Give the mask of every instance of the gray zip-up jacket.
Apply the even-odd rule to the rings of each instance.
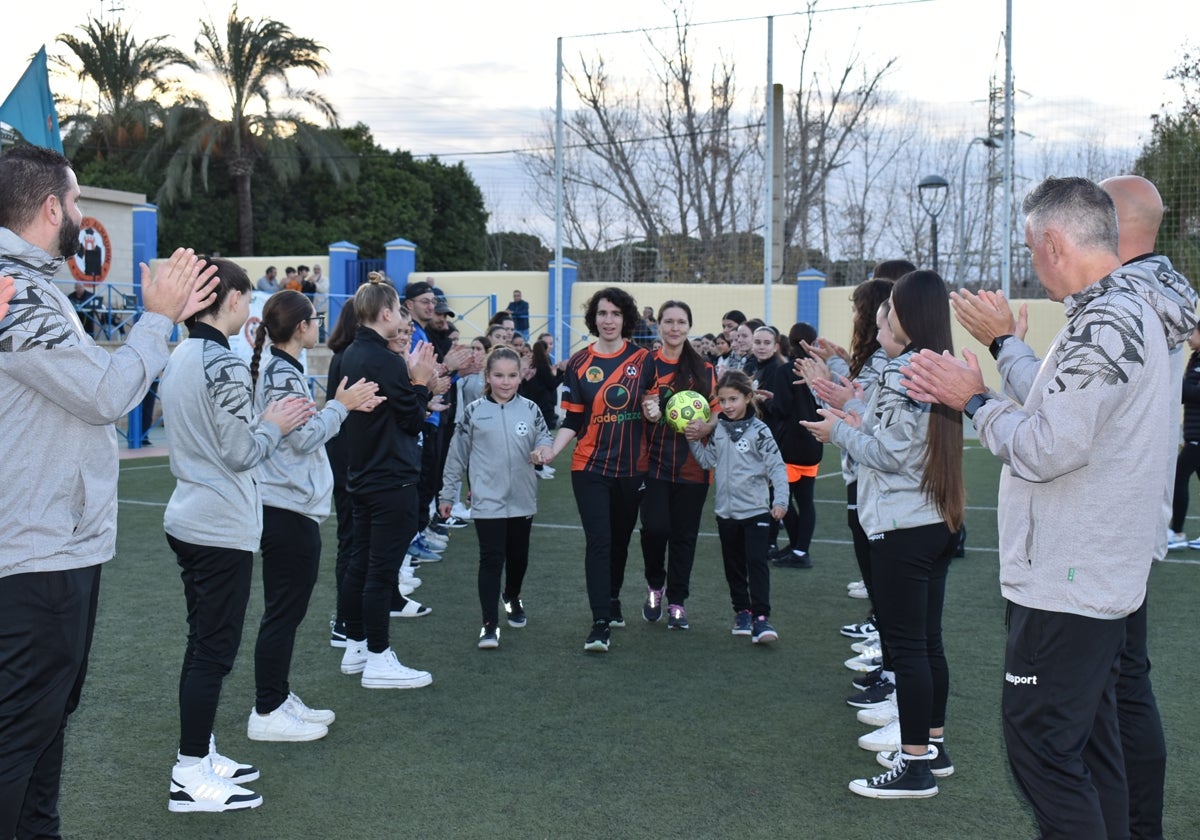
[[[464,472],[469,473],[472,518],[493,519],[533,516],[537,510],[536,490],[537,478],[529,456],[535,448],[552,443],[552,439],[540,409],[530,400],[518,395],[502,405],[485,396],[467,405],[455,426],[444,471],[444,482],[438,500],[448,503],[457,502]]]
[[[324,443],[337,435],[348,413],[344,405],[331,397],[323,409],[308,420],[304,425],[285,436],[280,444],[262,463],[258,471],[263,505],[304,514],[319,523],[330,514],[333,486],[333,476]],[[312,398],[298,361],[273,347],[260,369],[254,393],[253,413],[260,417],[270,403],[288,397]]]
[[[848,453],[858,465],[858,514],[861,525],[868,535],[944,522],[935,504],[927,498],[920,485],[924,474],[930,411],[930,406],[910,399],[900,384],[900,368],[907,363],[913,352],[909,351],[887,362],[881,380],[862,414],[862,426],[857,430],[841,419],[832,426],[831,441]]]
[[[1185,278],[1173,271],[1165,258],[1155,257],[1124,266],[1064,301],[1067,322],[1039,364],[1026,344],[1008,341],[998,359],[1011,399],[991,399],[973,417],[982,443],[1004,462],[999,490],[1000,578],[1003,597],[1026,607],[1103,619],[1122,618],[1139,608],[1144,599],[1149,568],[1165,532],[1163,484],[1169,481],[1179,433],[1178,383],[1169,360],[1170,351],[1184,341],[1195,325],[1196,295]]]
[[[862,385],[864,390],[861,400],[853,399],[845,407],[860,413],[864,411],[878,388],[888,361],[886,352],[880,347],[867,359],[854,381]],[[848,485],[858,481],[858,465],[846,450],[842,450],[841,465],[844,482]],[[849,379],[850,366],[838,356],[834,355],[829,360],[828,365],[831,371],[845,380]]]
[[[253,551],[258,550],[262,529],[262,503],[256,468],[280,442],[281,436],[277,425],[258,421],[251,411],[251,384],[248,365],[229,349],[227,338],[209,325],[197,322],[190,335],[170,356],[160,387],[172,472],[178,483],[168,502],[164,518],[165,531],[177,539],[198,545]]]
[[[168,339],[174,326],[168,318],[147,311],[137,320],[122,346],[113,353],[97,345],[84,331],[69,299],[50,281],[63,262],[4,228],[0,228],[0,274],[13,277],[16,291],[7,316],[0,324],[0,412],[11,439],[5,451],[5,495],[0,511],[0,576],[79,569],[107,562],[115,555],[117,515],[118,446],[114,422],[138,406],[168,356]]]
[[[769,427],[756,417],[748,416],[736,421],[731,421],[721,415],[706,443],[699,441],[688,442],[691,453],[702,468],[714,471],[715,495],[715,513],[720,518],[744,520],[769,513],[771,496],[786,505],[789,491],[786,468]]]

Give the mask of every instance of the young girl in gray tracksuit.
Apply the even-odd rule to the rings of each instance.
[[[478,587],[483,619],[478,646],[483,649],[498,648],[498,600],[502,595],[509,627],[524,627],[527,621],[520,596],[528,561],[531,523],[536,509],[536,479],[533,462],[542,463],[535,451],[551,445],[552,439],[540,409],[532,401],[517,394],[522,379],[518,354],[509,348],[498,345],[487,354],[484,372],[484,396],[468,405],[456,425],[444,471],[443,485],[439,498],[439,511],[447,517],[458,496],[464,471],[469,472],[472,506],[472,521],[476,526],[480,553]],[[500,589],[502,572],[505,576],[503,594]]]
[[[770,623],[768,548],[771,518],[781,520],[786,512],[783,503],[771,504],[769,499],[786,500],[789,490],[786,468],[769,427],[755,416],[752,403],[755,391],[750,378],[740,371],[727,371],[717,382],[717,396],[722,410],[717,422],[706,441],[688,439],[691,452],[702,468],[715,470],[715,507],[725,571],[735,615],[732,635],[751,635],[754,643],[777,641],[778,635]]]

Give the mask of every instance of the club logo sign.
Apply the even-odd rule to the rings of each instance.
[[[96,283],[105,281],[110,270],[112,259],[112,248],[110,238],[103,224],[95,217],[84,216],[81,223],[79,237],[79,250],[67,260],[69,269],[74,279],[81,282]]]
[[[587,369],[585,373],[585,378],[588,383],[592,384],[596,384],[602,381],[604,377],[603,370],[597,366],[592,366]]]

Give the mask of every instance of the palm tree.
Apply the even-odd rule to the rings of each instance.
[[[166,36],[154,37],[139,43],[121,21],[107,23],[90,18],[79,27],[83,36],[62,33],[56,39],[73,53],[79,66],[61,57],[55,59],[59,66],[83,82],[89,81],[96,86],[98,96],[94,102],[77,102],[78,112],[63,120],[68,128],[67,145],[76,147],[89,140],[100,157],[138,145],[145,139],[147,129],[161,121],[164,110],[159,98],[180,90],[177,80],[164,76],[164,71],[176,65],[195,70],[194,62],[180,51],[165,44]]]
[[[286,184],[300,177],[302,161],[328,172],[337,184],[357,176],[357,166],[335,131],[327,131],[305,120],[297,110],[274,111],[275,102],[290,100],[316,110],[331,128],[337,128],[337,112],[319,92],[292,88],[287,77],[294,70],[308,70],[319,76],[329,70],[321,55],[326,48],[314,40],[297,36],[283,23],[267,19],[255,20],[239,17],[236,3],[229,13],[223,40],[215,24],[203,22],[194,48],[228,91],[229,118],[219,119],[206,109],[178,108],[168,117],[166,139],[183,138],[169,165],[158,200],[167,203],[179,196],[188,197],[197,167],[206,190],[209,164],[212,159],[222,159],[236,187],[239,247],[242,255],[252,255],[254,247],[254,228],[251,184],[257,161],[265,160],[278,180]]]

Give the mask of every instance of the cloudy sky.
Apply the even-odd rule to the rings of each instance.
[[[554,108],[556,44],[561,36],[567,61],[601,54],[634,84],[644,84],[651,39],[669,37],[665,29],[648,37],[645,30],[671,26],[671,5],[653,0],[517,0],[505,3],[444,0],[383,5],[357,0],[277,3],[241,0],[241,15],[278,17],[295,31],[325,43],[331,74],[319,80],[298,76],[294,83],[319,89],[335,104],[344,123],[366,122],[382,145],[468,164],[497,214],[517,218],[530,206],[512,152],[542,143],[542,121]],[[1133,144],[1148,131],[1148,117],[1178,90],[1162,77],[1179,60],[1185,33],[1200,23],[1200,14],[1175,0],[1140,0],[1135,4],[1081,0],[1013,0],[1014,66],[1018,95],[1017,128],[1042,138],[1072,131]],[[898,58],[886,86],[922,104],[965,140],[982,132],[990,77],[1003,78],[1004,0],[901,0],[894,2],[819,0],[810,59],[837,64],[853,51],[868,66]],[[57,0],[53,3],[27,4],[4,22],[6,52],[0,56],[0,95],[15,84],[33,52],[44,43],[52,54],[63,51],[53,40],[91,16],[121,15],[140,39],[165,34],[182,50],[190,52],[201,16],[223,23],[230,6],[216,0],[182,4],[133,0]],[[699,56],[721,55],[737,63],[739,85],[751,95],[766,84],[766,15],[775,15],[775,81],[786,85],[797,76],[803,19],[790,12],[800,4],[773,0],[693,0],[689,9]],[[78,96],[78,83],[54,78],[56,93]]]

